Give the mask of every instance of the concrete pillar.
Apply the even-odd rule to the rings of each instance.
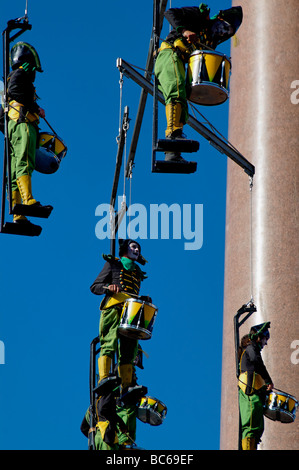
[[[228,161],[224,312],[221,423],[221,449],[238,449],[238,402],[234,355],[233,317],[241,306],[249,301],[252,293],[258,311],[241,327],[240,336],[248,333],[251,325],[271,320],[270,341],[261,354],[276,387],[294,396],[299,400],[299,46],[299,0],[233,0],[233,6],[242,5],[244,18],[237,36],[240,44],[231,48],[232,72],[230,84],[229,141],[257,168],[253,181],[252,204],[252,237],[250,221],[250,200],[249,177],[232,161]],[[265,431],[259,449],[287,450],[299,449],[299,409],[294,424],[285,424],[265,418]]]

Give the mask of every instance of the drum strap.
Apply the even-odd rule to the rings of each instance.
[[[261,375],[254,372],[253,373],[252,383],[251,385],[247,382],[249,382],[249,376],[247,371],[241,373],[241,368],[242,360],[245,350],[242,353],[240,360],[240,373],[238,381],[238,384],[241,390],[245,393],[249,395],[251,395],[261,389],[265,384],[265,382]],[[250,389],[250,393],[246,393],[246,392],[248,388]]]
[[[8,115],[10,119],[15,121],[17,122],[22,116],[22,115],[21,111],[24,105],[14,100],[11,100],[9,104],[9,108]],[[25,122],[34,122],[39,120],[39,116],[35,113],[31,113],[28,111],[25,116]]]

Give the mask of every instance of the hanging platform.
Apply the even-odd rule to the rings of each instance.
[[[1,230],[1,234],[2,233],[25,236],[39,236],[41,233],[42,229],[43,228],[39,226],[31,223],[14,223],[6,222],[3,226]]]
[[[152,172],[155,173],[190,174],[196,172],[197,168],[197,162],[181,161],[175,162],[177,161],[156,160],[156,152],[184,152],[188,153],[197,152],[199,148],[199,142],[194,140],[182,139],[158,139],[156,145],[153,150],[152,167]]]
[[[53,209],[53,207],[49,205],[45,206],[28,205],[20,204],[15,204],[12,210],[12,213],[15,214],[27,216],[32,217],[44,218],[48,218],[50,215]]]
[[[186,174],[190,174],[195,172],[197,168],[197,162],[178,162],[155,160],[153,164],[152,172],[157,173],[169,173]]]
[[[197,152],[199,149],[199,142],[194,140],[182,139],[159,139],[157,142],[156,151],[168,151],[170,152],[175,151],[179,152],[188,153]]]

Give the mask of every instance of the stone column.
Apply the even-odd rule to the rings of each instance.
[[[250,222],[250,200],[249,177],[233,161],[228,161],[224,312],[221,423],[221,449],[238,449],[238,403],[234,348],[233,318],[239,308],[250,300],[251,293],[258,311],[241,327],[240,336],[248,333],[251,325],[271,320],[270,341],[261,354],[276,388],[295,396],[299,401],[299,4],[298,0],[233,0],[233,6],[242,5],[244,15],[243,22],[237,35],[239,44],[231,47],[232,73],[230,84],[229,141],[255,166],[256,172],[253,179],[252,202],[252,226]],[[265,431],[259,448],[267,450],[290,450],[299,448],[299,410],[295,423],[285,424],[265,418]]]

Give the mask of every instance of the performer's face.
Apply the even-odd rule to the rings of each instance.
[[[128,247],[127,257],[132,260],[136,261],[138,258],[140,254],[140,250],[138,244],[134,242],[131,242]]]
[[[267,345],[267,339],[264,335],[261,339],[261,346],[262,348]]]

